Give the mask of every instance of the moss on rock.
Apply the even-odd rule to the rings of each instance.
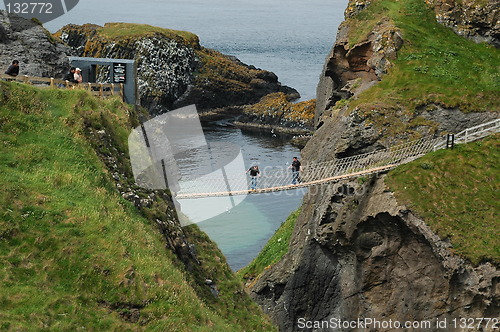
[[[244,107],[244,121],[270,125],[309,130],[313,127],[315,107],[315,99],[295,103],[291,102],[289,97],[283,93],[273,93],[262,98],[258,103]]]

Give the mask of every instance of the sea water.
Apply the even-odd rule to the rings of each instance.
[[[231,268],[237,270],[247,265],[261,250],[264,245],[290,213],[298,208],[301,204],[305,189],[263,194],[254,194],[235,198],[244,200],[232,208],[229,203],[226,210],[219,214],[198,224],[198,226],[214,240],[225,255]],[[258,165],[261,170],[271,167],[276,167],[286,169],[290,166],[293,157],[300,157],[300,150],[289,143],[288,139],[268,133],[247,133],[230,126],[204,125],[204,131],[207,142],[228,143],[239,145],[246,166],[242,173],[251,166]],[[216,201],[218,198],[208,198],[207,201]]]

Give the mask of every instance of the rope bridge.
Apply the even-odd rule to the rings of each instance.
[[[280,167],[266,167],[257,178],[257,185],[255,190],[250,190],[250,179],[244,175],[244,172],[238,173],[230,173],[222,172],[223,176],[212,177],[206,176],[190,179],[182,179],[176,198],[181,199],[241,195],[289,190],[323,184],[389,170],[401,165],[412,161],[429,152],[446,147],[446,138],[431,138],[428,137],[398,145],[385,149],[349,157],[336,159],[319,163],[304,162],[301,168],[298,183],[292,184],[294,175],[289,169]],[[467,143],[500,131],[500,118],[487,123],[467,129],[455,135],[454,143]]]

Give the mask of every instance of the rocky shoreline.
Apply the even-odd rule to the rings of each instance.
[[[313,131],[306,129],[289,127],[281,126],[274,126],[270,124],[257,123],[247,122],[234,121],[233,124],[237,127],[241,129],[249,131],[262,132],[268,132],[272,134],[281,135],[294,135],[292,136],[301,135],[311,135]]]
[[[311,100],[294,103],[291,97],[282,93],[274,93],[263,97],[258,103],[240,107],[240,115],[235,118],[234,125],[243,130],[255,132],[264,132],[273,135],[279,135],[291,137],[291,143],[301,148],[305,146],[305,144],[312,135],[313,131],[313,124],[315,105],[315,100]]]
[[[313,123],[315,104],[315,100],[293,103],[292,100],[293,95],[288,95],[281,93],[274,93],[263,97],[258,103],[249,105],[237,106],[232,106],[214,109],[199,111],[199,117],[202,122],[212,122],[224,120],[228,120],[235,126],[245,131],[264,133],[289,138],[291,143],[299,148],[303,148],[313,134]]]
[[[236,106],[232,107],[228,107],[209,110],[199,112],[199,117],[201,122],[211,123],[219,121],[228,121],[233,125],[243,131],[258,133],[266,133],[270,135],[282,136],[288,139],[292,145],[302,149],[312,137],[313,131],[309,128],[302,128],[295,126],[296,127],[259,122],[250,122],[240,121],[244,106]]]

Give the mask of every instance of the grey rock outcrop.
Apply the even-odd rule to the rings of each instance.
[[[47,30],[35,22],[13,15],[9,15],[4,11],[0,10],[0,67],[4,72],[14,59],[20,60],[20,75],[62,78],[69,66],[69,62],[67,56],[72,55],[71,49],[59,41],[53,38]]]
[[[379,321],[428,321],[433,324],[425,331],[439,331],[435,324],[438,319],[451,321],[455,317],[495,317],[500,309],[500,269],[489,263],[473,266],[452,253],[450,244],[439,239],[424,222],[396,200],[384,183],[385,175],[375,176],[363,186],[356,183],[344,183],[337,186],[324,186],[315,188],[314,194],[306,197],[302,213],[297,220],[290,246],[290,251],[277,265],[264,271],[251,289],[252,296],[280,327],[280,331],[331,331],[327,328],[305,329],[299,327],[299,319],[310,321],[356,321],[360,318],[373,318]],[[365,331],[363,328],[345,328],[338,331]],[[468,331],[458,327],[456,331]],[[375,330],[391,330],[380,328]]]
[[[376,110],[364,111],[359,108],[349,111],[345,108],[335,112],[326,111],[321,118],[320,127],[302,151],[302,155],[304,159],[319,161],[325,161],[374,151],[424,136],[433,136],[437,137],[449,133],[457,133],[468,128],[496,119],[500,116],[500,112],[463,112],[457,108],[450,109],[437,105],[432,104],[416,110],[413,114],[409,114],[403,110],[389,110],[395,113],[387,120],[388,126],[376,126],[372,120],[374,116],[379,117],[384,115],[385,110]],[[405,130],[394,137],[391,132],[396,126]]]
[[[491,44],[498,48],[500,45],[500,2],[497,0],[479,1],[475,0],[471,1],[464,1],[444,0],[446,1],[429,0],[428,3],[433,6],[436,13],[436,18],[438,22],[453,29],[458,34],[468,38],[477,42],[486,42]]]

